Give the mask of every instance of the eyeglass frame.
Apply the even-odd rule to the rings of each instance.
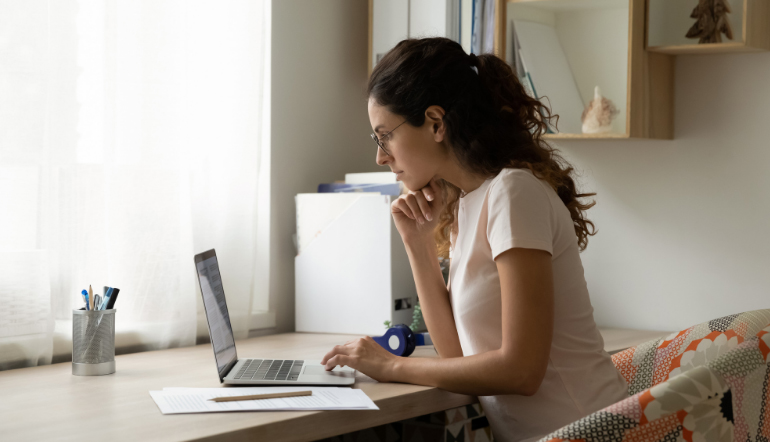
[[[385,149],[383,141],[384,140],[394,131],[399,127],[408,121],[409,120],[404,120],[404,121],[395,127],[395,128],[388,132],[382,135],[382,141],[379,137],[374,133],[369,134],[376,143],[381,150],[388,156],[390,156],[390,153]]]

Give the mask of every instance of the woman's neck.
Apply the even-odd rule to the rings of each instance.
[[[459,162],[455,161],[447,161],[443,168],[438,172],[438,177],[461,189],[465,195],[478,188],[486,181],[487,177],[477,175],[460,166]]]

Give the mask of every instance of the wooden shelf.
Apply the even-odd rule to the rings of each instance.
[[[605,133],[587,134],[579,133],[581,134],[565,133],[559,133],[555,134],[546,134],[542,137],[547,140],[551,139],[555,140],[564,139],[625,139],[630,138],[628,134],[616,133]]]
[[[672,139],[674,134],[673,111],[674,59],[672,55],[660,53],[652,53],[645,50],[646,10],[647,0],[628,0],[628,66],[626,84],[625,123],[625,133],[616,132],[596,134],[568,133],[548,134],[543,137],[550,140],[564,140],[575,139],[584,140],[629,139]],[[495,54],[505,58],[506,51],[507,19],[507,4],[514,4],[540,8],[545,10],[560,11],[573,8],[580,3],[588,9],[611,3],[605,0],[583,0],[579,3],[575,0],[498,0],[496,11]],[[560,109],[553,109],[554,113],[558,114]],[[621,6],[625,0],[617,0]]]
[[[759,52],[768,50],[746,46],[742,43],[731,43],[696,44],[686,45],[656,46],[647,48],[648,51],[658,53],[675,55],[692,54],[714,54],[729,53],[752,52]]]
[[[647,37],[647,50],[651,52],[674,55],[685,54],[712,54],[758,52],[770,50],[770,0],[733,0],[732,5],[742,14],[738,17],[733,17],[734,11],[730,18],[737,21],[734,26],[734,34],[737,29],[739,35],[733,36],[741,40],[716,43],[698,44],[695,39],[689,40],[693,43],[681,44],[671,44],[648,46],[653,37],[651,37],[653,31],[649,27],[662,25],[653,23],[655,17],[665,21],[664,16],[669,19],[672,14],[669,9],[666,14],[658,12],[650,19],[650,10],[652,1],[648,0],[647,11],[647,24],[648,28]],[[654,2],[664,6],[655,6],[655,8],[675,5],[669,0],[658,0]],[[694,23],[695,19],[689,18],[689,14],[683,23]],[[674,38],[683,39],[684,37],[673,37],[669,35],[662,38],[670,41]],[[676,17],[683,16],[682,11],[677,9]],[[682,5],[676,5],[675,8],[682,8]],[[655,28],[659,35],[662,31]]]

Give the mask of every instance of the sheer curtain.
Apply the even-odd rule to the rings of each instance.
[[[105,285],[121,288],[116,308],[116,344],[120,352],[194,345],[201,326],[202,311],[192,255],[216,247],[236,336],[243,337],[248,331],[250,314],[268,300],[259,280],[258,251],[266,248],[265,174],[269,173],[270,0],[21,0],[0,2],[0,320],[0,370],[66,360],[71,353],[71,311],[83,305],[79,292],[90,285],[100,295]]]

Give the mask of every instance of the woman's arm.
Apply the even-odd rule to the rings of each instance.
[[[391,205],[393,219],[405,245],[414,278],[423,316],[437,352],[443,358],[459,357],[463,356],[449,299],[448,291],[439,266],[434,233],[438,223],[438,218],[445,205],[441,188],[434,177],[425,188],[415,192],[411,191],[398,197]]]
[[[392,381],[434,386],[457,393],[481,396],[507,394],[531,395],[536,393],[545,375],[549,358],[553,329],[553,279],[550,253],[541,250],[513,248],[499,255],[496,260],[501,285],[502,311],[502,345],[500,349],[466,357],[446,359],[398,358],[392,366]],[[431,332],[431,340],[436,340]]]
[[[544,377],[549,359],[553,325],[553,288],[551,256],[548,252],[532,249],[514,248],[500,254],[496,260],[501,284],[502,312],[502,348],[471,356],[434,359],[398,357],[385,350],[370,337],[363,338],[334,347],[321,361],[331,371],[336,365],[352,367],[381,382],[400,382],[438,387],[452,392],[480,396],[510,394],[532,395],[537,392]]]
[[[423,316],[435,348],[441,358],[455,358],[463,356],[449,299],[449,294],[442,275],[437,257],[435,243],[413,244],[409,243],[406,247],[414,278]]]

